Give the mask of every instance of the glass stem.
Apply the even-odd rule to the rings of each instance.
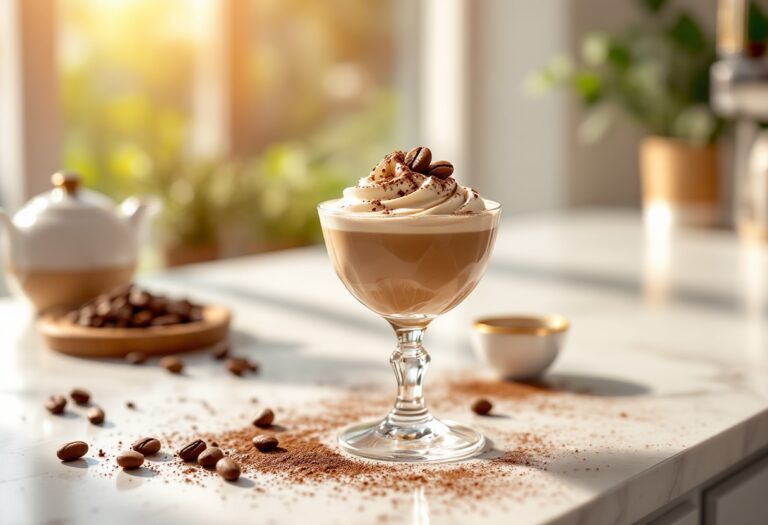
[[[391,356],[390,361],[396,376],[398,384],[397,400],[387,419],[389,423],[400,427],[428,422],[432,417],[425,405],[422,386],[423,379],[431,358],[422,345],[422,340],[426,328],[416,328],[412,327],[404,328],[394,326],[398,339],[398,346]]]

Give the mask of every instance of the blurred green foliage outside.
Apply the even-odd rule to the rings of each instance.
[[[193,92],[200,25],[207,23],[193,0],[135,1],[63,0],[61,4],[61,97],[64,113],[64,167],[82,173],[88,186],[118,199],[135,194],[153,194],[160,198],[163,208],[157,224],[165,246],[214,244],[235,238],[244,251],[316,242],[319,232],[314,205],[322,200],[339,196],[342,188],[369,171],[371,161],[392,147],[397,98],[391,82],[393,37],[386,21],[392,16],[392,5],[384,1],[331,0],[319,4],[308,0],[250,0],[255,33],[248,47],[248,91],[250,98],[243,110],[265,130],[254,142],[252,154],[236,159],[201,159],[190,147],[193,119]]]

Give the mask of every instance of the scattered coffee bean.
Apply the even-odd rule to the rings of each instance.
[[[178,454],[181,459],[186,462],[192,462],[196,461],[199,456],[207,447],[205,442],[201,440],[197,439],[188,444],[178,451]]]
[[[159,440],[155,438],[151,437],[144,437],[134,442],[131,448],[135,451],[147,456],[155,454],[160,451],[161,445]]]
[[[219,448],[215,446],[211,446],[213,447],[206,448],[199,456],[197,460],[198,464],[206,468],[211,468],[215,467],[218,461],[224,457],[223,451]]]
[[[226,358],[229,354],[230,348],[228,343],[221,343],[213,350],[211,354],[214,359],[218,360],[222,360]]]
[[[218,474],[224,479],[228,481],[236,481],[239,477],[241,473],[240,466],[235,461],[228,457],[224,457],[217,462],[215,467]]]
[[[46,409],[53,414],[59,414],[63,413],[67,403],[66,397],[59,395],[50,396],[45,405]]]
[[[183,362],[178,357],[170,356],[166,356],[159,361],[159,364],[169,372],[175,374],[180,374],[183,369]]]
[[[87,412],[87,418],[92,424],[99,425],[103,423],[105,419],[105,414],[103,410],[99,407],[93,407],[89,408]]]
[[[472,403],[471,408],[473,412],[479,415],[485,415],[489,414],[493,407],[492,403],[486,399],[482,398],[477,400]]]
[[[453,174],[454,168],[451,162],[445,161],[438,161],[431,164],[425,174],[431,176],[439,178],[444,180],[448,178]]]
[[[129,450],[124,452],[117,456],[116,460],[118,465],[124,469],[128,470],[135,469],[139,467],[143,464],[144,460],[144,455],[134,450]]]
[[[406,155],[404,161],[413,171],[424,173],[429,169],[432,157],[431,151],[427,147],[419,146],[410,150]]]
[[[143,364],[147,359],[147,355],[141,352],[131,352],[125,355],[125,359],[129,364],[136,365]]]
[[[257,427],[264,428],[271,426],[274,420],[274,414],[272,410],[268,408],[262,410],[253,422],[253,425]]]
[[[83,389],[79,388],[75,388],[70,392],[70,396],[75,403],[79,405],[85,405],[89,403],[90,397],[90,393]]]
[[[275,450],[278,447],[279,443],[278,439],[272,435],[262,434],[256,436],[251,440],[256,449],[262,452],[266,452]]]
[[[126,403],[126,407],[129,409],[134,410],[136,409],[136,407],[135,403],[131,401],[127,401]]]
[[[65,462],[73,461],[82,457],[88,452],[89,447],[84,441],[74,441],[65,444],[57,450],[57,457],[61,460]]]
[[[258,366],[245,358],[232,357],[226,359],[225,366],[230,373],[237,376],[243,376],[247,372],[251,372],[256,373],[258,370]]]

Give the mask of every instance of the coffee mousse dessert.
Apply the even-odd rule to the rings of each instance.
[[[365,305],[386,318],[433,318],[455,307],[474,289],[484,272],[494,239],[498,215],[484,212],[500,207],[497,203],[483,199],[475,190],[461,185],[454,179],[452,163],[445,161],[432,162],[430,149],[418,146],[408,152],[396,151],[389,154],[353,187],[345,188],[342,198],[321,204],[321,221],[328,250],[338,274],[351,293]]]

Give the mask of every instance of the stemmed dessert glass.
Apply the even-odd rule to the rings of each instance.
[[[499,203],[485,201],[487,210],[459,215],[427,215],[393,216],[344,212],[336,206],[337,201],[327,201],[317,206],[328,253],[341,280],[355,298],[388,321],[396,333],[398,344],[390,359],[398,384],[398,391],[394,406],[383,420],[347,428],[338,436],[341,447],[351,454],[379,460],[415,462],[456,460],[471,456],[483,449],[485,442],[483,435],[468,427],[435,418],[426,407],[421,384],[431,358],[421,343],[425,330],[433,319],[456,306],[475,288],[485,271],[495,238],[501,210]]]

